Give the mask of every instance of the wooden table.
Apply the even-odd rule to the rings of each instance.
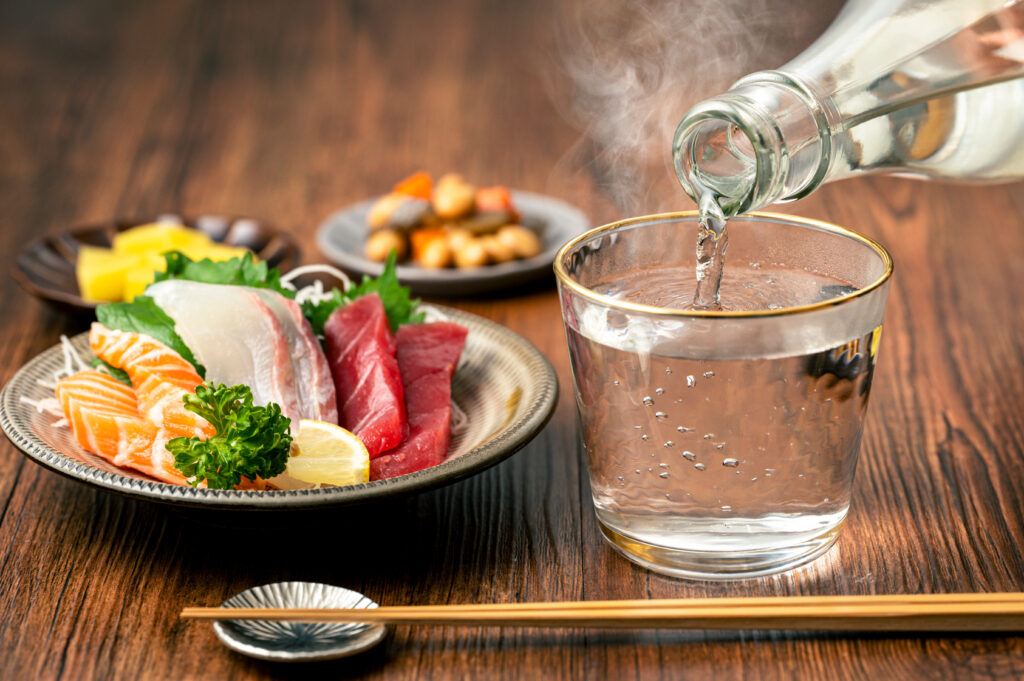
[[[0,445],[0,677],[7,679],[515,678],[614,679],[1004,679],[1024,677],[1024,638],[1008,636],[816,635],[656,631],[506,630],[479,628],[396,629],[382,646],[358,658],[295,668],[250,660],[223,648],[207,624],[177,620],[183,605],[215,604],[252,585],[281,580],[313,580],[349,586],[386,605],[739,595],[850,594],[1024,590],[1024,184],[969,188],[878,177],[830,185],[789,209],[853,227],[887,244],[897,264],[849,522],[836,548],[815,563],[784,575],[730,584],[693,583],[656,576],[619,558],[599,536],[577,447],[570,375],[553,284],[450,303],[494,320],[529,338],[554,363],[563,388],[556,414],[538,438],[511,459],[466,481],[382,507],[290,520],[288,526],[235,529],[91,489],[42,469],[6,443]],[[607,160],[562,117],[567,89],[542,77],[559,72],[552,7],[546,2],[227,2],[95,0],[88,2],[5,2],[0,8],[0,249],[5,269],[27,238],[82,222],[171,210],[259,215],[293,231],[309,263],[320,259],[313,238],[318,221],[338,207],[374,194],[411,169],[460,170],[470,177],[564,196],[602,222],[620,214],[609,201]],[[1,378],[86,322],[52,311],[3,278],[0,287],[5,322],[0,328]],[[779,9],[796,24],[766,39],[782,59],[799,51],[835,15],[835,1],[810,13],[800,7]],[[637,211],[667,207],[650,200]],[[693,98],[682,92],[678,114]]]

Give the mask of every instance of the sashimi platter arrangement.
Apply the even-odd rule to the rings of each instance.
[[[304,287],[295,283],[311,269],[302,267],[284,276],[247,255],[224,261],[194,260],[177,251],[165,252],[166,269],[135,299],[98,306],[87,337],[89,346],[63,338],[56,372],[34,380],[52,392],[42,399],[20,398],[34,413],[51,415],[51,429],[66,429],[79,447],[137,478],[195,489],[270,492],[277,490],[321,490],[405,476],[441,464],[469,418],[452,396],[452,383],[470,332],[467,314],[419,304],[397,280],[393,256],[380,276],[354,284],[337,273],[344,285],[327,289],[319,279]],[[539,412],[529,414],[527,428],[513,444],[518,449],[548,420],[557,390],[557,382],[545,390]],[[507,400],[503,426],[509,425],[517,400]],[[12,428],[5,417],[4,430],[17,442]]]

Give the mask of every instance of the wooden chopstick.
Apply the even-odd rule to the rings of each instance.
[[[185,608],[181,618],[240,620],[246,619],[410,625],[644,628],[848,630],[985,631],[1024,631],[1024,593],[988,593],[980,594],[957,594],[686,599],[423,606],[399,606],[365,609],[207,608]]]

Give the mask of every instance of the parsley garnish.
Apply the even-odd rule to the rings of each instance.
[[[165,447],[174,455],[176,468],[195,486],[205,480],[210,489],[232,489],[240,483],[243,477],[252,480],[257,478],[268,479],[284,472],[291,445],[290,420],[282,414],[279,405],[271,403],[266,406],[254,406],[250,388],[244,385],[228,386],[206,382],[197,387],[195,394],[185,394],[183,398],[186,409],[203,417],[216,428],[216,435],[207,439],[179,437],[169,441]]]

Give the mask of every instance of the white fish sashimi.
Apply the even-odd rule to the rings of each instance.
[[[150,285],[146,291],[160,308],[174,320],[177,333],[205,367],[207,380],[228,385],[246,384],[252,390],[254,404],[263,405],[273,402],[280,406],[283,414],[294,420],[304,418],[288,341],[278,317],[256,293],[244,287],[210,284],[179,280],[170,280]]]
[[[308,321],[304,316],[299,305],[275,292],[265,289],[252,289],[275,314],[285,334],[290,348],[293,367],[297,382],[302,417],[338,424],[338,413],[335,387],[327,358]]]

